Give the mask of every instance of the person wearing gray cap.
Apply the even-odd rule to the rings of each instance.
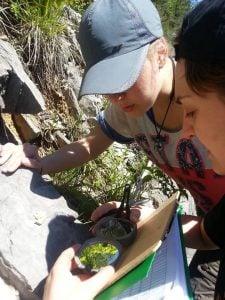
[[[174,61],[168,54],[168,46],[164,37],[159,15],[151,0],[97,0],[90,5],[82,17],[79,32],[79,41],[86,64],[79,94],[80,99],[83,95],[94,94],[105,95],[109,101],[109,106],[97,116],[98,123],[90,134],[86,137],[62,148],[50,155],[40,158],[35,147],[28,144],[16,146],[11,144],[7,144],[0,148],[1,162],[4,172],[12,172],[21,165],[37,169],[43,174],[61,171],[79,166],[95,158],[108,148],[115,141],[126,144],[134,142],[138,143],[145,152],[148,158],[179,184],[181,184],[191,192],[197,205],[206,212],[216,205],[224,193],[225,189],[225,177],[216,177],[206,156],[206,151],[198,139],[182,139],[181,133],[183,114],[182,108],[174,99],[174,75],[175,65]],[[131,209],[131,219],[137,222],[148,208],[143,208],[136,216],[137,209]],[[93,221],[105,210],[109,209],[106,203],[92,213]],[[110,205],[110,209],[119,204],[115,202]],[[188,218],[192,220],[192,215]]]
[[[82,18],[78,37],[82,52],[86,65],[80,90],[79,97],[89,94],[117,94],[125,91],[135,84],[140,74],[148,53],[149,45],[163,36],[163,32],[159,15],[155,7],[151,1],[141,0],[137,1],[133,0],[114,1],[102,0],[98,0],[87,9]]]
[[[177,62],[176,71],[176,101],[181,104],[184,109],[183,134],[184,138],[192,138],[196,136],[200,139],[207,149],[209,158],[211,159],[213,168],[218,175],[225,175],[225,158],[224,154],[225,144],[225,0],[203,0],[198,6],[185,17],[180,32],[177,37],[175,43],[175,49]],[[221,248],[222,252],[219,271],[215,287],[215,292],[214,299],[218,300],[225,299],[225,195],[222,196],[220,202],[209,211],[203,219],[196,221],[190,237],[185,237],[190,246],[199,249],[216,249]],[[196,299],[206,299],[201,297],[200,291],[195,288],[195,293]]]

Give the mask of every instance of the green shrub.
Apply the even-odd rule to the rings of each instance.
[[[68,1],[68,4],[76,11],[82,14],[84,11],[88,6],[91,2],[94,2],[91,0],[72,0]]]
[[[18,21],[25,26],[32,27],[32,28],[37,27],[41,30],[42,34],[51,37],[56,35],[64,30],[64,25],[61,19],[64,5],[70,5],[76,12],[82,13],[91,2],[90,0],[85,1],[79,0],[35,0],[31,1],[25,0],[10,0],[10,8],[11,12]]]
[[[95,207],[99,204],[101,204],[114,200],[121,201],[125,184],[130,183],[135,187],[138,178],[146,164],[146,156],[139,150],[124,146],[121,151],[121,146],[118,151],[116,144],[109,148],[100,156],[94,160],[78,168],[56,174],[53,176],[54,182],[57,187],[69,200],[69,205],[78,211],[81,215],[82,220],[87,220]],[[136,152],[134,157],[133,151]]]

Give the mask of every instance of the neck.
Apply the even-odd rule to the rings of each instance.
[[[169,110],[168,112],[162,129],[169,130],[179,130],[182,128],[183,112],[181,105],[179,105],[173,100],[175,99],[171,99],[171,96],[173,92],[173,83],[174,77],[173,66],[171,61],[170,58],[168,58],[164,67],[163,69],[162,67],[161,75],[163,79],[162,82],[162,87],[160,91],[159,95],[153,107],[153,110],[155,118],[155,122],[160,126],[162,123],[166,113],[169,104],[170,104]],[[172,100],[171,105],[170,103]]]

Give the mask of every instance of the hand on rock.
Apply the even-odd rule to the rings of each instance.
[[[12,173],[16,171],[19,167],[23,166],[29,168],[36,168],[40,170],[41,168],[40,162],[40,158],[38,154],[38,150],[37,146],[27,143],[26,143],[22,145],[16,145],[12,143],[8,143],[4,145],[0,145],[0,160],[1,172],[4,173]]]

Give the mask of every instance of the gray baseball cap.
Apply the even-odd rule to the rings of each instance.
[[[131,87],[137,79],[140,73],[148,52],[149,44],[164,35],[163,34],[160,18],[158,12],[153,4],[150,0],[95,0],[88,8],[83,15],[80,25],[79,32],[79,41],[86,66],[83,77],[79,94],[79,98],[88,94],[112,94],[122,92]]]

